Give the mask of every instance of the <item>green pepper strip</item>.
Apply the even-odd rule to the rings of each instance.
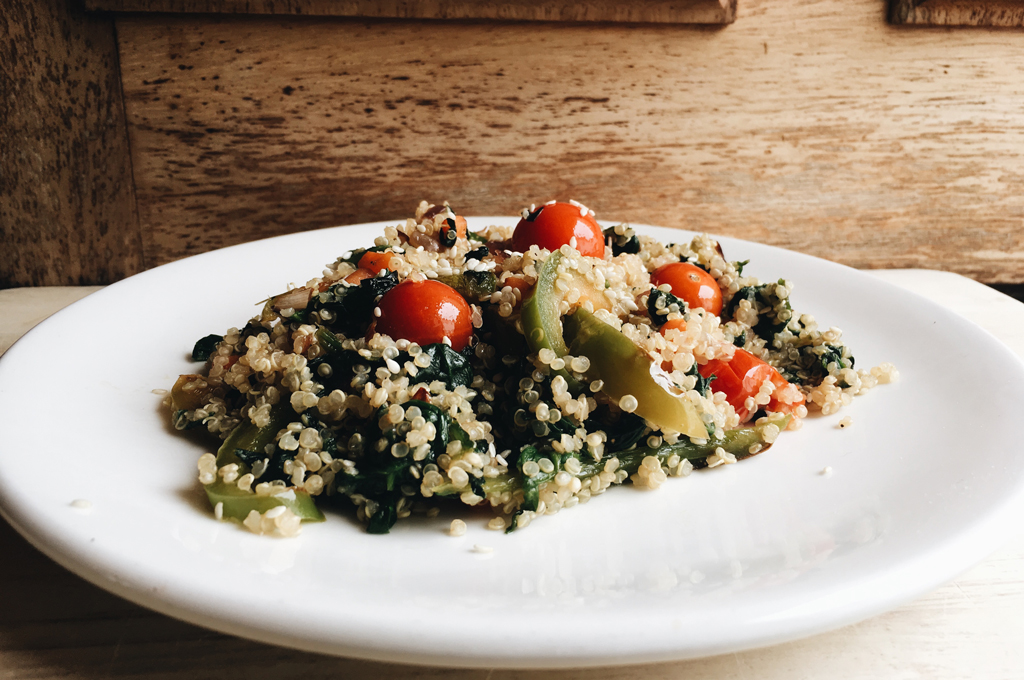
[[[522,303],[521,319],[527,342],[531,352],[537,353],[542,349],[550,349],[560,358],[568,353],[561,326],[559,304],[561,296],[554,287],[558,277],[557,267],[562,258],[561,253],[556,251],[550,255],[540,268],[537,282],[530,294]],[[585,388],[568,370],[562,369],[552,372],[563,377],[568,384],[570,392],[577,394]]]
[[[227,483],[218,477],[217,481],[204,487],[212,507],[222,502],[223,517],[244,520],[252,509],[262,513],[276,506],[285,506],[304,521],[324,521],[324,517],[308,493],[292,488],[275,496],[258,496],[253,492],[239,489],[236,483]],[[250,472],[250,468],[235,454],[236,449],[262,451],[296,415],[287,404],[278,404],[271,411],[270,423],[261,428],[250,422],[243,422],[231,432],[218,451],[217,458],[217,468],[233,463],[238,465],[240,476]]]
[[[764,442],[763,431],[768,425],[775,424],[781,432],[789,424],[790,416],[782,414],[756,426],[726,431],[722,439],[708,439],[705,444],[696,444],[684,438],[675,444],[665,444],[657,448],[641,447],[612,454],[619,459],[619,469],[625,470],[630,475],[634,474],[647,456],[657,456],[663,465],[675,454],[682,459],[695,460],[709,457],[720,447],[740,460],[752,456],[750,449],[755,443],[763,446],[757,453],[765,452],[771,445]],[[485,478],[482,485],[487,497],[506,492],[514,492],[522,487],[522,474],[504,474],[490,478]],[[576,476],[583,481],[603,471],[610,455],[599,461],[586,461],[581,458],[581,471]],[[455,489],[450,483],[433,488],[433,494],[439,496],[455,495],[466,489]],[[539,485],[554,478],[558,470],[547,473],[539,473],[530,480]]]
[[[315,334],[319,344],[323,348],[329,353],[340,353],[345,351],[344,346],[334,333],[324,326],[319,326]]]
[[[669,376],[656,365],[648,355],[618,330],[600,320],[586,309],[580,308],[564,319],[564,334],[569,342],[569,349],[573,354],[585,356],[590,360],[590,366],[586,373],[587,380],[599,380],[603,383],[602,392],[617,401],[630,394],[638,401],[633,413],[651,422],[661,430],[678,432],[692,438],[707,438],[707,430],[695,405],[685,398],[682,390],[673,385]]]

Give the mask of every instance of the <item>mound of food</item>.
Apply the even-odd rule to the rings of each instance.
[[[682,244],[663,244],[622,224],[602,229],[589,209],[575,202],[530,206],[514,229],[495,225],[475,234],[450,206],[422,203],[413,218],[384,230],[371,247],[353,251],[328,266],[323,275],[266,301],[261,313],[244,326],[197,341],[192,358],[206,366],[198,373],[180,376],[168,398],[177,430],[202,427],[222,441],[218,451],[199,458],[199,476],[218,518],[235,518],[257,533],[294,535],[303,520],[323,520],[319,502],[351,507],[372,533],[387,533],[397,520],[419,513],[435,516],[441,502],[491,507],[489,528],[513,531],[627,482],[654,489],[671,477],[729,464],[768,449],[784,429],[797,430],[810,407],[829,415],[872,386],[899,376],[890,364],[859,370],[838,329],[820,330],[813,317],[792,310],[790,281],[763,282],[743,274],[745,262],[729,262],[716,241],[704,235]]]

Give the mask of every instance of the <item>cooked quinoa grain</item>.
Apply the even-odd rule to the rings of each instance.
[[[222,443],[217,453],[203,454],[196,467],[218,519],[234,519],[258,535],[295,536],[303,520],[322,520],[321,505],[346,507],[373,533],[386,533],[396,522],[414,515],[436,516],[444,503],[489,509],[488,529],[508,532],[583,503],[628,480],[653,490],[696,469],[724,467],[769,449],[784,430],[796,430],[811,411],[833,414],[875,386],[900,379],[892,364],[859,369],[838,328],[821,328],[815,318],[792,308],[793,281],[763,282],[742,273],[745,263],[728,261],[717,242],[704,234],[682,244],[663,244],[622,224],[602,231],[585,205],[549,203],[524,209],[521,231],[495,225],[475,234],[450,206],[421,202],[412,218],[385,228],[370,248],[345,253],[317,276],[266,301],[260,313],[245,324],[198,340],[192,354],[203,369],[180,377],[167,397],[176,429],[202,428]],[[721,312],[696,305],[684,282],[651,284],[652,273],[680,261],[704,271],[721,292]],[[592,230],[559,242],[555,210]],[[467,523],[454,519],[447,533],[464,536]]]

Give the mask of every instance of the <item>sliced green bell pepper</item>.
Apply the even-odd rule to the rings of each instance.
[[[522,303],[521,320],[528,346],[532,352],[538,352],[542,349],[550,349],[559,357],[564,357],[569,353],[563,335],[559,308],[564,296],[555,286],[559,274],[557,270],[564,257],[560,252],[556,251],[540,266],[537,283]],[[607,299],[596,290],[591,283],[578,276],[574,276],[573,286],[581,293],[580,300],[590,300],[595,308],[610,309]],[[570,392],[577,394],[583,391],[584,385],[574,378],[571,372],[565,369],[552,371],[556,375],[561,375],[568,384]]]
[[[305,521],[324,521],[324,516],[307,492],[292,487],[280,494],[272,496],[258,496],[253,492],[239,489],[236,483],[226,483],[219,477],[214,483],[204,486],[212,507],[222,502],[223,517],[244,520],[252,509],[262,513],[276,506],[284,506]],[[272,408],[270,422],[262,428],[251,422],[243,422],[232,431],[217,452],[217,468],[233,463],[238,465],[240,476],[250,472],[250,467],[235,454],[235,450],[262,451],[295,416],[289,404],[281,403]]]
[[[600,320],[581,307],[563,320],[565,338],[569,339],[568,351],[574,355],[586,356],[590,361],[590,367],[586,372],[587,380],[601,380],[604,384],[601,391],[617,401],[631,394],[637,401],[635,413],[665,431],[678,432],[692,438],[708,439],[708,432],[695,405],[685,398],[683,391],[672,383],[668,375],[647,354],[616,329]]]

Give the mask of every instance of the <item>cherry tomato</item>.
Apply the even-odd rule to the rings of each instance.
[[[394,255],[391,251],[375,252],[377,251],[368,251],[363,254],[358,263],[358,268],[370,271],[372,275],[376,276],[381,271],[386,268],[392,270],[396,269],[391,262]]]
[[[528,217],[520,220],[512,236],[512,247],[514,251],[525,252],[533,245],[552,251],[570,243],[571,238],[576,238],[576,250],[585,256],[603,258],[605,249],[604,236],[596,220],[588,213],[584,215],[577,206],[566,203],[555,203],[542,206]]]
[[[721,313],[723,304],[721,290],[713,277],[701,268],[686,262],[668,263],[660,267],[651,274],[651,283],[656,288],[667,283],[671,288],[672,294],[685,301],[690,308],[700,307],[717,316]]]
[[[713,375],[717,378],[710,383],[713,392],[722,392],[738,414],[742,423],[748,420],[760,407],[755,405],[753,411],[747,409],[745,403],[747,398],[756,397],[765,379],[771,380],[776,389],[770,402],[764,408],[771,411],[791,413],[804,402],[803,396],[797,403],[785,404],[778,401],[776,395],[779,390],[789,386],[788,382],[781,376],[775,368],[743,349],[737,349],[732,360],[728,362],[716,359],[698,368],[700,373],[705,379]]]
[[[520,277],[511,276],[502,281],[500,287],[509,287],[520,292],[520,295],[516,303],[516,307],[521,303],[522,299],[527,296],[531,287],[526,280]]]
[[[781,389],[789,387],[790,383],[784,379],[779,372],[772,367],[773,373],[771,379],[776,389],[767,407],[768,411],[780,412],[789,414],[793,414],[799,406],[805,405],[806,400],[802,393],[799,394],[798,400],[792,403],[784,403],[780,401],[777,396]]]
[[[659,331],[663,337],[665,336],[669,330],[677,329],[681,331],[684,331],[686,327],[686,319],[678,318],[667,321],[663,324]]]
[[[467,347],[473,331],[470,308],[465,299],[449,286],[435,280],[417,281],[406,280],[384,295],[378,303],[381,313],[375,324],[376,332],[386,334],[395,339],[405,339],[420,345],[440,343],[446,335],[457,352]]]

